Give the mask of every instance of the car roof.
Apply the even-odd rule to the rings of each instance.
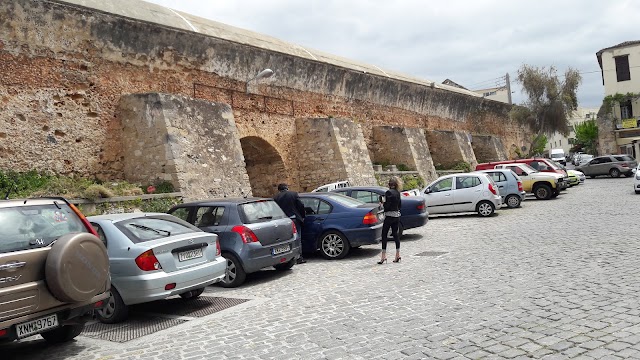
[[[197,206],[211,205],[220,204],[241,204],[253,202],[258,201],[273,200],[272,198],[254,197],[248,197],[246,198],[218,198],[202,200],[185,203],[176,205],[176,207]]]
[[[63,203],[67,204],[68,203],[65,199],[61,198],[53,197],[44,197],[42,198],[28,198],[18,199],[0,200],[0,208],[11,207],[27,206],[34,205],[47,205],[52,204],[55,202]]]
[[[369,190],[373,189],[378,190],[385,191],[389,189],[388,187],[378,186],[352,186],[350,187],[345,187],[332,190],[331,192],[338,192],[335,190]]]

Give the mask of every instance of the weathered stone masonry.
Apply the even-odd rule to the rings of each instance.
[[[387,126],[422,129],[428,134],[433,129],[499,136],[505,146],[523,145],[527,132],[507,117],[509,107],[503,104],[409,81],[367,73],[311,59],[303,51],[293,54],[270,50],[267,41],[263,47],[206,35],[150,22],[170,16],[168,10],[146,3],[131,1],[122,15],[91,9],[98,1],[82,1],[85,7],[62,1],[15,0],[0,2],[0,168],[19,170],[35,169],[96,176],[103,179],[116,179],[125,176],[126,149],[122,121],[118,116],[117,107],[123,95],[146,93],[167,93],[228,104],[231,108],[246,165],[246,171],[254,193],[262,195],[273,193],[276,182],[285,181],[302,190],[321,185],[309,183],[303,186],[298,180],[308,176],[319,182],[330,180],[325,169],[318,165],[305,169],[315,174],[304,174],[301,168],[300,146],[309,140],[308,134],[295,128],[299,119],[336,118],[352,120],[361,131],[365,146],[371,150],[374,145],[374,127]],[[247,94],[245,81],[266,67],[276,70],[276,76],[260,83],[250,83]],[[199,27],[206,28],[205,20],[182,14]],[[152,17],[144,18],[142,9],[154,9]],[[318,155],[328,149],[309,149]],[[235,150],[229,150],[228,157],[233,158]],[[215,179],[215,173],[201,175]]]

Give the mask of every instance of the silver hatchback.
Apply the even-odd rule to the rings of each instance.
[[[220,281],[224,278],[226,269],[226,260],[222,257],[218,240],[216,235],[207,233],[188,223],[171,215],[158,213],[129,213],[87,217],[89,221],[105,244],[109,258],[112,285],[107,306],[97,314],[99,320],[106,323],[116,323],[124,320],[128,314],[128,306],[163,299],[175,295],[188,299],[196,298],[203,292],[206,286]]]
[[[523,188],[523,183],[519,176],[509,169],[492,169],[490,170],[480,170],[479,172],[487,173],[494,181],[498,186],[499,192],[502,198],[503,204],[510,208],[516,208],[520,206],[522,201],[524,201],[526,193]]]

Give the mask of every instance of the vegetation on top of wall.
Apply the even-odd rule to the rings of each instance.
[[[435,169],[440,171],[449,170],[459,170],[467,172],[471,171],[471,165],[467,162],[461,160],[457,162],[452,166],[448,168],[439,163],[438,163],[434,165]]]
[[[635,93],[629,92],[625,94],[617,93],[604,97],[603,101],[603,105],[605,113],[609,114],[613,112],[613,106],[615,103],[619,104],[626,101],[631,100],[636,100],[640,97],[640,93]]]
[[[170,183],[162,182],[155,184],[134,184],[123,181],[104,182],[97,180],[74,176],[54,175],[33,170],[25,172],[4,171],[0,169],[0,190],[3,198],[8,194],[8,198],[19,198],[53,196],[61,196],[72,199],[83,198],[93,200],[118,196],[134,196],[146,193],[167,193],[175,191]]]
[[[400,176],[403,185],[402,186],[403,190],[408,190],[417,188],[420,189],[426,186],[426,181],[422,177],[417,175],[408,174]],[[389,176],[383,177],[377,174],[376,173],[375,177],[379,186],[387,186],[389,178]]]

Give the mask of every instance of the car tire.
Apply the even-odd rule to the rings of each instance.
[[[223,287],[227,288],[231,288],[239,286],[246,281],[246,273],[244,270],[242,265],[239,260],[235,255],[228,253],[223,253],[222,255],[227,261],[227,268],[225,276],[218,284]]]
[[[613,168],[611,169],[610,169],[609,173],[612,178],[619,178],[621,174],[620,170],[616,169],[618,168]]]
[[[640,191],[639,190],[635,190],[635,194],[640,194]]]
[[[62,343],[67,342],[73,339],[79,335],[84,329],[84,323],[81,324],[65,325],[53,330],[47,331],[40,334],[47,342],[52,343]]]
[[[545,184],[538,184],[540,185],[536,185],[533,191],[536,198],[542,200],[547,200],[551,198],[552,194],[552,192],[551,187]]]
[[[597,176],[595,175],[590,175],[590,178],[593,179]]]
[[[505,199],[505,204],[506,204],[508,208],[516,208],[520,207],[521,203],[521,199],[520,196],[512,194],[510,195],[508,195]]]
[[[476,209],[476,210],[480,216],[484,217],[488,217],[494,214],[495,210],[495,208],[494,204],[489,201],[482,201],[477,204]]]
[[[321,236],[320,241],[320,250],[323,257],[330,260],[335,260],[344,258],[348,253],[350,249],[350,245],[348,241],[344,235],[336,231],[328,231]]]
[[[96,311],[96,316],[99,321],[103,323],[110,324],[119,323],[125,320],[128,316],[128,307],[123,301],[121,296],[117,290],[112,286],[110,292],[110,297],[106,300],[107,304],[103,309]]]
[[[274,265],[274,268],[279,271],[285,271],[290,269],[294,266],[296,262],[296,258],[292,258],[291,260],[285,263]]]
[[[198,298],[204,291],[206,289],[203,287],[204,288],[200,288],[196,289],[180,294],[180,297],[185,300],[190,300]]]

